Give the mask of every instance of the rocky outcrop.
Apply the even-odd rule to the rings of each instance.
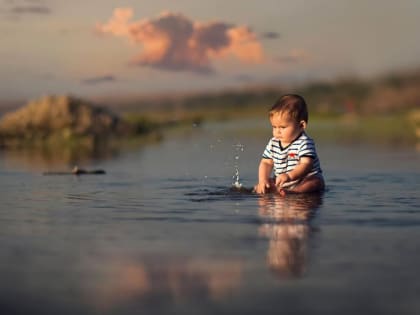
[[[66,96],[48,96],[29,102],[26,106],[14,112],[5,115],[0,121],[0,145],[7,146],[7,143],[14,142],[21,140],[32,140],[37,141],[53,137],[57,139],[72,139],[80,137],[100,138],[126,135],[132,133],[133,129],[131,125],[106,109],[99,107],[77,98]]]

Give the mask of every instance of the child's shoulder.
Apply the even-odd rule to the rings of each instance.
[[[314,141],[312,137],[311,137],[305,132],[304,131],[298,139],[312,141]]]
[[[294,141],[294,144],[300,146],[308,144],[314,144],[314,140],[304,132]]]

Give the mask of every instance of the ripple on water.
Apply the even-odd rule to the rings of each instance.
[[[229,187],[221,186],[217,186],[219,187],[199,188],[194,190],[190,192],[184,194],[190,201],[197,202],[209,202],[223,200],[238,200],[248,198],[257,197],[257,195],[253,193],[251,188],[247,188],[242,186],[238,188],[234,186]]]
[[[342,179],[336,178],[329,180],[330,190],[326,195],[327,212],[323,216],[325,223],[333,225],[343,225],[373,227],[399,227],[420,226],[420,210],[418,206],[420,199],[414,192],[418,186],[416,175],[402,174],[374,173],[369,173],[362,176],[350,176]]]

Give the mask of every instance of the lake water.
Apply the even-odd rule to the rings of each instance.
[[[420,314],[420,166],[420,154],[412,148],[382,147],[371,145],[346,145],[317,141],[318,149],[327,184],[327,191],[320,195],[261,196],[230,190],[238,169],[239,181],[247,189],[255,184],[259,159],[270,134],[265,122],[243,121],[205,125],[180,131],[170,131],[161,142],[95,159],[81,166],[106,169],[107,174],[99,176],[43,176],[50,167],[68,169],[69,165],[20,154],[0,152],[0,314],[393,314]]]

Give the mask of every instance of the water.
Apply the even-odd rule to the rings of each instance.
[[[232,184],[233,188],[240,189],[242,188],[242,184],[240,182],[239,166],[240,152],[243,152],[244,150],[244,145],[240,143],[238,143],[232,146],[234,147],[236,152],[235,155],[235,161],[234,165],[235,173],[233,177],[235,181]]]
[[[207,125],[182,132],[168,134],[163,142],[146,146],[105,159],[92,160],[86,167],[103,168],[108,174],[100,176],[42,176],[48,164],[32,156],[27,157],[4,152],[0,154],[0,278],[0,314],[338,314],[418,314],[420,309],[419,244],[420,235],[419,154],[410,148],[378,147],[370,145],[350,146],[319,142],[318,148],[327,183],[327,191],[323,194],[279,197],[275,196],[260,197],[246,191],[255,183],[259,159],[270,132],[257,136],[249,132],[251,121]],[[65,163],[54,162],[55,167],[71,167]]]

